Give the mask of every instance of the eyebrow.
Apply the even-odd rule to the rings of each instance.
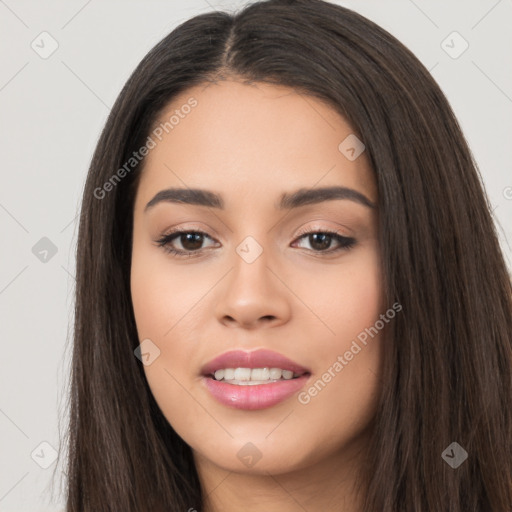
[[[350,200],[370,208],[375,208],[375,204],[371,201],[363,194],[351,188],[337,186],[329,187],[309,189],[300,189],[291,193],[286,193],[282,194],[280,201],[275,205],[278,210],[288,210],[301,207],[306,205],[319,203],[330,200],[339,200],[341,199]],[[159,191],[147,204],[144,210],[145,211],[162,202],[167,202],[203,206],[220,209],[225,209],[225,204],[223,198],[218,194],[210,191],[201,189],[179,188],[170,188]]]

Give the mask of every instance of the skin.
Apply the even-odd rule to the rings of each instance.
[[[201,366],[227,350],[267,348],[278,352],[312,370],[306,390],[349,349],[354,339],[384,313],[378,239],[377,210],[347,199],[337,199],[279,212],[274,206],[284,192],[335,185],[354,188],[376,204],[377,190],[365,151],[352,162],[337,147],[354,129],[326,103],[282,86],[257,83],[249,85],[230,80],[197,86],[179,94],[162,113],[163,122],[192,96],[199,102],[148,154],[135,200],[131,277],[131,290],[139,340],[149,339],[160,349],[160,355],[144,368],[151,391],[168,422],[192,449],[205,494],[207,511],[322,511],[334,509],[355,512],[362,509],[353,488],[355,471],[360,465],[378,398],[382,345],[380,332],[306,405],[299,402],[296,395],[272,407],[251,412],[222,405],[209,394],[200,375]],[[144,212],[145,205],[161,190],[171,187],[203,188],[223,195],[225,210],[162,201]],[[171,244],[180,250],[200,247],[198,256],[177,258],[155,243],[173,227],[204,231],[208,236],[198,243],[177,236]],[[339,246],[335,239],[324,250],[307,235],[298,239],[299,228],[334,230],[357,241],[351,249],[326,253]],[[264,251],[249,265],[235,250],[246,236],[252,236]],[[250,468],[236,454],[248,441],[256,447],[262,458]]]

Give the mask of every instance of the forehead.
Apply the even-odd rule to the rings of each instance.
[[[250,85],[231,80],[199,85],[184,91],[174,98],[161,113],[150,134],[157,145],[147,155],[138,190],[146,196],[163,188],[171,186],[206,188],[229,194],[229,190],[237,191],[237,196],[258,193],[273,196],[285,190],[303,187],[326,186],[339,184],[364,191],[373,200],[377,199],[373,176],[365,152],[351,162],[339,148],[340,143],[355,135],[352,127],[331,106],[319,99],[301,94],[286,86],[257,83]]]

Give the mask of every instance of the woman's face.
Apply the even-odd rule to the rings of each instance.
[[[135,200],[131,277],[131,291],[145,374],[154,397],[169,423],[192,449],[197,462],[230,471],[278,474],[308,467],[347,453],[363,441],[376,408],[381,355],[380,329],[386,312],[383,304],[377,226],[377,192],[364,148],[343,119],[323,102],[281,86],[226,81],[198,86],[181,93],[165,111],[147,143],[150,148]],[[337,192],[320,194],[321,188],[341,187]],[[189,234],[169,237],[176,228]],[[182,256],[171,254],[168,249],[185,252]]]

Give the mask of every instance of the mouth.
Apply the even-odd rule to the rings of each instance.
[[[216,370],[214,373],[207,376],[217,381],[221,381],[233,385],[263,385],[287,380],[296,379],[308,373],[307,372],[297,373],[290,370],[285,370],[281,368],[274,367],[252,368],[242,368],[226,368]]]
[[[267,350],[258,350],[249,352],[238,350],[225,353],[209,362],[202,368],[201,373],[205,387],[213,397],[222,404],[234,408],[251,410],[268,408],[289,398],[303,387],[311,374],[310,370],[287,358],[281,354]]]

